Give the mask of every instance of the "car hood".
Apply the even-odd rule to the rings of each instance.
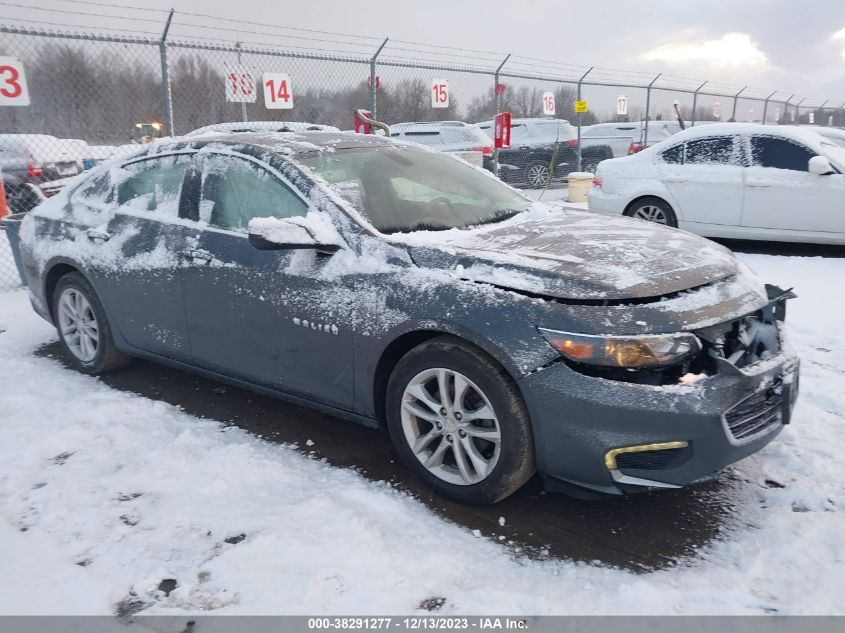
[[[710,241],[679,230],[628,218],[602,216],[587,212],[573,211],[539,214],[529,211],[506,222],[469,230],[456,230],[410,234],[407,241],[410,254],[417,265],[430,268],[456,270],[462,278],[538,295],[571,300],[614,300],[655,298],[712,283],[737,274],[737,261],[728,249]]]

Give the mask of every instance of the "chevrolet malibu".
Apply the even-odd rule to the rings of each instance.
[[[387,430],[403,462],[437,493],[466,503],[492,503],[512,494],[537,472],[549,488],[577,494],[620,494],[689,485],[763,448],[788,423],[797,390],[798,360],[784,344],[782,324],[789,292],[764,285],[725,248],[681,231],[634,220],[565,210],[533,202],[485,172],[450,156],[380,137],[324,132],[211,135],[154,145],[133,158],[99,167],[9,227],[35,311],[54,324],[69,361],[81,371],[97,375],[141,356]]]

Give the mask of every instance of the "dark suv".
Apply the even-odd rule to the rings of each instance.
[[[335,133],[209,136],[150,147],[143,156],[99,168],[29,214],[15,217],[10,225],[36,312],[55,324],[70,362],[88,374],[114,369],[135,355],[197,372],[389,431],[400,456],[433,490],[460,501],[489,504],[513,493],[537,471],[551,488],[614,494],[687,485],[764,447],[788,421],[797,389],[798,359],[785,348],[781,334],[786,293],[764,285],[725,248],[687,233],[628,218],[611,218],[534,203],[495,178],[448,155],[378,137]]]
[[[511,147],[499,151],[499,177],[506,182],[536,188],[544,187],[553,182],[561,182],[572,172],[577,170],[577,129],[566,120],[543,118],[518,118],[512,120]],[[582,148],[582,158],[581,171],[594,173],[598,164],[603,160],[614,158],[612,148],[607,144],[593,144]],[[493,134],[493,124],[488,121],[477,124],[492,140]],[[485,157],[485,167],[493,171],[493,157]]]

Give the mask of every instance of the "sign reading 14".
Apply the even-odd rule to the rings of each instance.
[[[290,75],[283,73],[263,73],[264,101],[266,109],[293,109],[293,96]]]

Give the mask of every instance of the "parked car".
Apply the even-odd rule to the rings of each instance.
[[[463,158],[468,159],[474,154],[480,157],[477,166],[483,166],[485,157],[491,157],[493,153],[493,145],[490,138],[477,125],[456,121],[400,123],[390,125],[390,134],[392,138],[418,143],[440,151],[458,154]]]
[[[818,126],[819,127],[809,127],[803,129],[808,129],[831,141],[840,147],[845,148],[845,130],[839,128]]]
[[[95,169],[66,192],[24,216],[12,216],[7,227],[38,314],[55,324],[68,361],[82,372],[96,374],[119,367],[135,356],[193,371],[389,431],[401,459],[433,491],[463,502],[488,503],[507,497],[538,471],[550,489],[615,494],[687,485],[763,448],[787,424],[797,391],[798,361],[780,339],[786,293],[763,284],[725,248],[687,233],[625,218],[613,218],[536,203],[497,179],[446,154],[383,137],[328,133],[296,135],[212,135],[152,145],[144,156]]]
[[[623,123],[601,123],[582,127],[581,139],[583,148],[605,144],[610,146],[614,157],[620,157],[639,152],[646,147],[646,143],[650,146],[662,141],[681,130],[680,125],[677,121],[654,120],[649,122],[648,129],[648,137],[646,142],[646,127],[644,121],[639,121]],[[691,125],[687,123],[687,128]]]
[[[39,185],[81,173],[82,168],[75,155],[72,146],[53,136],[36,134],[1,134],[0,139],[0,168],[3,174],[3,181],[10,210],[15,213],[29,211],[44,198]]]
[[[678,227],[709,237],[828,243],[845,243],[845,215],[842,211],[845,198],[845,149],[805,128],[736,123],[695,126],[637,154],[602,163],[597,173],[596,186],[588,195],[589,209],[603,213],[620,214]]]
[[[562,181],[569,173],[577,170],[577,131],[568,121],[560,119],[519,118],[512,119],[511,144],[510,149],[501,149],[499,155],[499,175],[505,182],[533,187],[544,187],[551,181]],[[582,171],[594,172],[599,162],[613,157],[613,152],[609,145],[592,145],[582,150]],[[478,126],[493,139],[493,122],[481,122]],[[492,169],[492,158],[485,162]]]
[[[213,124],[188,132],[185,136],[193,136],[215,132],[241,133],[254,132],[294,132],[313,131],[336,132],[340,130],[333,126],[303,122],[281,121],[253,121],[249,122],[229,122]]]

